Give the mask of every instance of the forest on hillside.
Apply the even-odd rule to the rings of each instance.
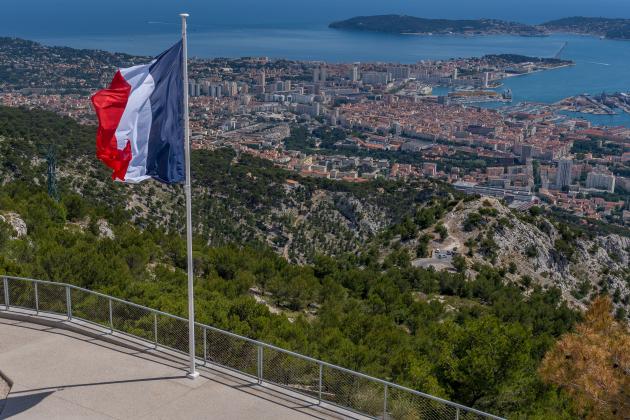
[[[543,288],[524,280],[518,283],[504,281],[509,268],[478,263],[474,268],[477,275],[471,280],[462,272],[451,273],[411,267],[409,252],[393,244],[392,252],[382,259],[376,246],[332,256],[316,253],[311,263],[296,265],[276,253],[263,241],[230,239],[227,230],[222,245],[210,243],[201,228],[195,236],[194,252],[197,320],[234,332],[510,418],[615,418],[623,404],[623,373],[618,387],[598,395],[588,394],[590,381],[584,381],[582,394],[565,385],[572,373],[553,356],[558,347],[583,321],[584,316],[566,305],[555,287]],[[107,172],[93,158],[93,127],[82,127],[67,119],[37,111],[0,109],[0,215],[13,215],[26,223],[27,232],[20,236],[8,221],[0,222],[0,273],[68,282],[179,315],[186,315],[186,248],[177,224],[163,225],[149,215],[134,219],[128,202],[143,189],[112,183]],[[244,171],[228,165],[233,155],[199,150],[194,157],[199,176],[198,187],[218,188],[227,170],[245,198],[244,211],[255,211],[281,193],[275,187],[290,174],[253,159]],[[452,201],[445,192],[403,198],[399,184],[381,181],[360,186],[338,184],[327,188],[351,191],[361,198],[375,195],[377,190],[390,191],[381,199],[425,200],[424,207],[411,219],[392,210],[391,231],[401,235],[408,220],[433,226]],[[79,161],[85,177],[77,182],[64,178],[59,187],[59,202],[47,194],[45,153],[51,142],[56,144],[59,173],[70,170]],[[174,199],[154,206],[172,206],[181,194],[175,189],[163,195]],[[567,371],[567,376],[549,374],[546,365]],[[588,329],[601,325],[586,317]],[[600,359],[606,367],[616,354]],[[319,181],[298,179],[305,185]],[[255,293],[267,303],[256,302]],[[623,338],[624,328],[615,326]],[[609,329],[616,322],[607,318]],[[262,182],[244,182],[258,177]],[[161,185],[149,185],[157,191]]]

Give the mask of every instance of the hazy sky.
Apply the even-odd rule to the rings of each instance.
[[[616,17],[630,17],[630,0],[387,0],[108,0],[104,1],[84,0],[0,0],[0,35],[18,35],[25,36],[29,34],[50,35],[79,33],[94,34],[116,33],[122,30],[132,33],[141,33],[157,30],[154,25],[148,25],[146,21],[164,21],[177,22],[176,14],[184,9],[191,13],[191,25],[273,25],[320,24],[357,15],[392,13],[402,13],[425,17],[466,18],[488,17],[535,23],[555,18],[578,15]]]

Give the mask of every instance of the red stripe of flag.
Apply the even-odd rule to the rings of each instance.
[[[113,170],[112,178],[117,179],[124,180],[127,169],[132,158],[131,147],[129,140],[123,150],[118,149],[115,133],[119,124],[127,104],[128,99],[131,92],[131,87],[118,70],[109,87],[99,91],[94,94],[91,99],[96,112],[99,123],[99,127],[97,133],[97,157]]]

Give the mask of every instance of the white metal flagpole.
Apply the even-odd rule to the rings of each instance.
[[[186,19],[189,15],[185,13],[180,14],[182,21],[183,64],[184,123],[185,139],[185,174],[186,178],[185,182],[186,210],[187,267],[188,281],[188,307],[190,368],[187,377],[195,380],[199,375],[196,369],[195,352],[195,331],[194,324],[195,320],[194,309],[194,284],[192,237],[192,214],[191,191],[190,147],[189,108],[188,99],[188,79],[187,56],[187,24]]]

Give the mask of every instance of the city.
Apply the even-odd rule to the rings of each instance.
[[[191,128],[194,148],[213,150],[224,146],[272,161],[277,165],[302,175],[357,182],[378,178],[433,178],[443,180],[466,193],[490,195],[505,199],[510,206],[523,210],[535,205],[551,206],[581,217],[625,225],[629,224],[628,194],[630,190],[629,151],[630,127],[594,127],[587,120],[565,116],[550,106],[514,106],[500,111],[476,106],[477,101],[509,100],[511,92],[496,93],[504,78],[571,65],[569,61],[505,55],[443,61],[423,61],[413,65],[366,63],[333,64],[320,62],[302,62],[255,57],[236,59],[193,59],[190,64]],[[13,54],[21,41],[9,41],[3,57],[4,68],[23,69],[35,81],[26,86],[20,79],[1,85],[0,104],[52,110],[82,122],[94,122],[87,95],[72,92],[87,92],[103,84],[111,67],[99,66],[103,56],[58,56],[51,63],[34,58],[42,55],[35,50],[34,56]],[[110,61],[140,59],[115,54]],[[442,88],[443,94],[432,93]]]

